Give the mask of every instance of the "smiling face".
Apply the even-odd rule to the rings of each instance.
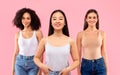
[[[86,21],[88,24],[88,26],[96,26],[97,20],[98,22],[98,18],[96,14],[97,13],[92,12],[88,14],[86,20]]]
[[[29,27],[31,22],[31,18],[30,14],[26,12],[26,13],[23,14],[22,19],[22,23],[24,27]]]
[[[52,18],[51,22],[52,20],[52,25],[55,31],[56,30],[62,30],[65,24],[65,19],[62,13],[58,12],[57,12],[53,14]]]

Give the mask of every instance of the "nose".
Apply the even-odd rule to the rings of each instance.
[[[60,22],[57,18],[56,22]]]

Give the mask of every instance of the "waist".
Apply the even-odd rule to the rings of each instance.
[[[31,56],[35,55],[36,51],[35,49],[29,50],[31,49],[20,49],[19,54],[25,56]]]
[[[104,61],[103,57],[101,57],[97,59],[90,59],[82,58],[82,61],[89,62],[95,62]]]
[[[60,72],[62,71],[49,71],[49,75],[61,75]],[[68,75],[72,75],[70,73],[70,71]]]
[[[33,56],[28,56],[20,55],[19,53],[18,57],[21,59],[27,60],[31,60],[35,57]]]

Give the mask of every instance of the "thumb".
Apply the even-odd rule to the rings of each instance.
[[[59,74],[60,75],[64,74],[63,73],[62,70]]]

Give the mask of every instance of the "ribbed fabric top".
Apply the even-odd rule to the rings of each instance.
[[[58,47],[54,46],[53,46],[47,42],[46,43],[45,48],[46,60],[46,64],[54,71],[60,71],[68,66],[69,55],[70,53],[70,44],[69,43],[63,46]]]
[[[20,35],[18,39],[19,53],[20,54],[26,56],[33,56],[35,53],[37,49],[38,45],[37,37],[36,36],[36,32],[34,30],[32,37],[27,39],[22,36],[22,31],[20,31]]]
[[[102,41],[102,37],[100,31],[98,32],[96,37],[94,36],[88,37],[85,32],[83,32],[82,41],[83,50],[100,50],[101,49]]]

